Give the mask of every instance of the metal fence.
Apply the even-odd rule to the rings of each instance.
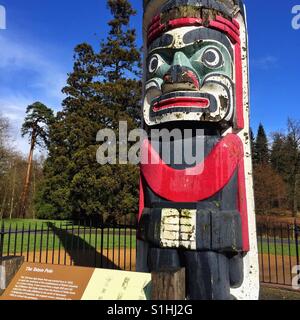
[[[16,224],[0,223],[0,259],[9,256],[24,256],[26,262],[48,263],[62,265],[71,265],[132,271],[135,270],[136,242],[136,223],[94,225],[91,221],[80,221],[78,222],[68,222],[54,223],[48,222],[32,224]]]
[[[92,222],[81,221],[77,222],[39,222],[35,224],[12,224],[5,222],[0,223],[0,258],[8,256],[24,256],[26,262],[31,262],[81,266],[134,271],[136,264],[136,223],[112,224],[99,225]],[[300,264],[299,251],[299,243],[300,229],[298,225],[282,224],[265,224],[259,223],[257,227],[260,270],[260,279],[262,283],[275,284],[290,286],[294,277],[293,268]]]
[[[260,279],[262,283],[290,286],[292,285],[292,280],[295,275],[293,272],[294,267],[300,265],[299,256],[299,241],[300,229],[297,224],[292,225],[288,224],[258,224],[257,228],[258,238],[259,257],[260,269]]]

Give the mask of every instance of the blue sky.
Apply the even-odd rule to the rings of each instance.
[[[40,100],[57,111],[60,107],[63,96],[60,91],[66,81],[67,73],[72,70],[73,58],[73,49],[76,44],[83,42],[89,42],[97,48],[100,39],[106,36],[109,13],[104,0],[0,0],[0,5],[5,6],[7,13],[7,30],[0,30],[0,112],[11,120],[16,148],[27,153],[28,146],[27,141],[21,138],[19,133],[26,106],[35,101]],[[282,0],[278,1],[244,0],[247,6],[250,48],[251,96],[251,124],[255,132],[260,121],[264,124],[267,131],[284,130],[288,116],[299,120],[300,116],[299,100],[300,88],[299,84],[300,68],[300,31],[293,30],[291,23],[293,16],[291,12],[294,5],[300,4],[300,0]],[[142,0],[131,0],[138,13],[131,23],[137,28],[139,38],[137,43],[141,46]]]

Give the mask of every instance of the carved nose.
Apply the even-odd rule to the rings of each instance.
[[[162,86],[163,93],[166,93],[176,91],[196,91],[200,90],[200,84],[197,75],[192,70],[187,67],[179,65],[176,65],[171,67],[167,73],[163,78],[164,82]]]
[[[176,91],[198,91],[200,88],[200,83],[198,78],[196,74],[193,70],[193,68],[188,58],[184,53],[179,51],[174,54],[173,62],[171,67],[165,75],[163,79],[164,81],[162,88],[163,93],[166,93]]]
[[[190,62],[188,58],[184,53],[179,51],[174,54],[173,61],[172,65],[175,66],[180,66],[191,67],[191,66]]]

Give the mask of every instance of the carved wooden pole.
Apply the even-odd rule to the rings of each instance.
[[[259,291],[258,261],[254,204],[249,119],[248,64],[248,45],[244,5],[238,0],[144,0],[144,84],[143,123],[149,137],[143,141],[142,153],[137,271],[157,272],[179,268],[186,268],[187,299],[195,300],[258,299]]]
[[[152,273],[152,300],[160,301],[161,300],[169,300],[173,301],[180,300],[185,300],[186,295],[185,284],[185,269],[177,269],[171,270],[171,269],[167,271],[155,272]]]

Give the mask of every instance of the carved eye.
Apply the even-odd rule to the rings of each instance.
[[[148,68],[149,73],[151,73],[151,74],[156,72],[163,63],[164,65],[164,62],[162,58],[157,54],[156,54],[152,56],[149,63]]]
[[[204,53],[202,57],[202,62],[209,68],[218,68],[222,66],[224,62],[223,57],[221,53],[218,49],[212,48],[208,48]]]

